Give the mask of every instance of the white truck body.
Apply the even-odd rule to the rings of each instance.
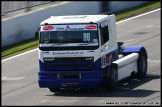
[[[117,42],[116,25],[115,14],[112,15],[84,15],[62,16],[53,16],[41,22],[39,32],[38,31],[39,37],[39,65],[40,63],[39,77],[38,79],[40,87],[47,87],[51,89],[56,89],[64,87],[88,87],[87,85],[94,87],[98,87],[102,86],[104,81],[110,81],[111,85],[115,81],[119,81],[132,75],[132,73],[137,73],[140,68],[137,62],[143,63],[138,59],[141,58],[141,53],[143,50],[146,55],[146,50],[141,46],[121,48]],[[109,80],[104,80],[104,78],[112,78]],[[50,77],[51,75],[55,75],[55,77]],[[111,72],[117,72],[114,74]],[[58,36],[61,34],[62,36]]]

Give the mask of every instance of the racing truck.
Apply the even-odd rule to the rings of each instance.
[[[39,50],[38,48],[39,60],[38,83],[40,88],[48,88],[52,92],[56,92],[60,91],[64,89],[84,89],[95,88],[116,89],[118,82],[133,75],[137,75],[139,78],[146,76],[147,68],[147,60],[148,56],[145,47],[141,46],[123,46],[124,42],[117,42],[116,23],[115,14],[110,15],[77,15],[57,16],[53,16],[41,22],[40,25],[35,33],[35,37],[37,37],[39,42]]]

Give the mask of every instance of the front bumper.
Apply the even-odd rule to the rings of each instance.
[[[56,71],[39,71],[38,74],[38,82],[40,87],[43,88],[97,88],[102,87],[103,83],[102,85],[102,76],[101,72],[93,70],[94,71],[58,71],[60,72]],[[81,77],[77,78],[58,78],[57,75],[58,73],[67,74],[77,74],[81,73]]]

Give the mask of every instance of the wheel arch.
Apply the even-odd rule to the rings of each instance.
[[[145,48],[146,47],[140,46],[126,46],[128,47],[124,47],[122,51],[123,56],[124,55],[127,55],[133,53],[139,53],[140,55],[141,51],[142,53],[143,51],[146,56],[146,60],[148,57],[147,52]]]

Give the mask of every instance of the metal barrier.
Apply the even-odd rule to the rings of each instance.
[[[24,9],[25,9],[25,12],[28,12],[32,10],[31,8],[34,7],[41,5],[42,5],[53,2],[55,1],[2,1],[1,4],[1,16],[4,16],[8,14],[9,13]]]

